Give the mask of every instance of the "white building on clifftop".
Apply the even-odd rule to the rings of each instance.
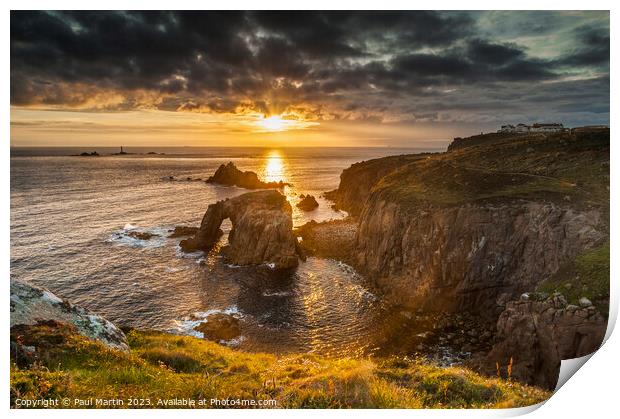
[[[546,133],[561,132],[566,130],[561,123],[535,123],[531,126],[521,123],[520,123],[515,126],[510,124],[500,126],[502,127],[498,131],[498,133],[518,133],[522,134],[533,133]]]

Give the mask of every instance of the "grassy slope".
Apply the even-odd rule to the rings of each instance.
[[[384,178],[375,186],[375,190],[386,198],[414,208],[423,203],[438,205],[454,205],[488,199],[512,199],[516,198],[552,200],[579,205],[607,208],[609,204],[609,131],[596,133],[541,135],[506,137],[489,137],[489,142],[475,142],[473,146],[460,148],[447,153],[432,155],[404,166]]]
[[[546,293],[558,292],[562,293],[567,299],[568,303],[577,304],[580,297],[585,297],[592,301],[602,312],[607,313],[609,308],[610,251],[610,244],[608,242],[598,247],[587,251],[580,255],[571,263],[564,267],[552,277],[539,285],[538,290]]]
[[[502,379],[485,378],[462,368],[441,368],[410,361],[329,359],[307,354],[277,357],[273,355],[238,352],[204,340],[160,333],[132,331],[128,334],[131,353],[115,351],[72,333],[69,329],[38,326],[28,330],[24,344],[36,346],[41,360],[29,365],[19,358],[20,369],[12,358],[11,375],[11,399],[19,398],[150,398],[155,405],[157,398],[206,398],[276,399],[278,407],[340,408],[349,407],[417,408],[428,407],[517,407],[541,402],[551,395],[547,392]]]

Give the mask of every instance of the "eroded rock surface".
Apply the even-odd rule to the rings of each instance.
[[[491,374],[495,373],[498,364],[503,377],[508,375],[507,367],[512,363],[511,376],[520,381],[551,389],[555,388],[558,378],[561,360],[584,356],[597,350],[603,342],[607,324],[606,320],[592,304],[585,307],[569,305],[560,293],[547,298],[534,294],[524,294],[519,300],[509,302],[497,321],[496,343],[486,359],[484,369]]]
[[[202,333],[205,339],[213,340],[217,342],[222,341],[228,341],[240,337],[241,331],[239,319],[231,315],[222,313],[217,313],[209,316],[207,321],[199,324],[193,329]]]
[[[359,215],[362,210],[366,200],[370,195],[372,187],[383,177],[401,167],[409,163],[418,159],[424,155],[405,155],[401,156],[395,156],[372,160],[353,164],[341,173],[339,187],[336,189],[325,193],[324,196],[335,203],[333,208],[336,210],[344,210],[353,215]]]
[[[297,240],[292,231],[292,209],[285,196],[274,190],[269,190],[243,194],[235,198],[223,200],[209,206],[202,220],[200,228],[194,237],[181,241],[180,246],[184,251],[209,250],[216,244],[222,234],[220,227],[223,220],[227,218],[231,219],[232,227],[228,239],[228,245],[220,250],[228,262],[237,265],[253,265],[266,264],[275,269],[283,269],[296,267],[298,263]]]
[[[311,211],[317,208],[319,205],[314,196],[310,195],[302,195],[301,198],[302,198],[300,202],[296,205],[297,207],[304,211]]]
[[[313,220],[310,221],[296,229],[296,234],[302,239],[300,244],[305,253],[309,255],[335,259],[343,261],[347,263],[352,263],[351,257],[355,248],[355,240],[357,232],[357,222],[351,218],[347,218],[340,220],[332,220],[319,223]]]
[[[237,168],[234,163],[230,162],[229,163],[220,165],[214,174],[205,181],[208,183],[215,183],[228,186],[236,186],[248,189],[268,189],[281,188],[289,184],[279,181],[281,182],[264,182],[259,179],[257,174],[251,171],[242,171]]]
[[[472,203],[457,206],[421,208],[413,215],[397,203],[376,198],[370,198],[361,216],[356,245],[357,267],[373,278],[399,302],[406,305],[444,311],[477,310],[492,313],[503,300],[508,300],[536,287],[540,280],[556,272],[562,264],[603,240],[607,235],[598,227],[601,216],[598,210],[580,211],[553,203],[518,200],[500,202]]]
[[[10,290],[10,324],[11,328],[22,325],[36,325],[41,323],[52,322],[64,323],[75,327],[78,333],[92,339],[97,340],[114,349],[129,350],[125,335],[119,328],[104,318],[58,297],[46,289],[36,286],[24,281],[11,279]]]
[[[196,234],[199,229],[198,227],[186,226],[176,226],[170,233],[168,236],[170,238],[189,236]]]

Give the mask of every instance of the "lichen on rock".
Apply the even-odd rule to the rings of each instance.
[[[79,334],[101,342],[112,348],[124,350],[128,350],[127,340],[123,332],[113,324],[104,318],[58,297],[47,289],[33,285],[27,282],[11,278],[10,288],[10,324],[11,328],[21,325],[35,325],[41,322],[51,321],[68,324],[74,326]]]

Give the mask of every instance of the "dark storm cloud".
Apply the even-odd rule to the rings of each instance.
[[[575,34],[577,47],[570,52],[559,61],[563,64],[574,66],[602,66],[609,65],[610,51],[610,37],[608,28],[602,28],[587,26],[583,26],[575,29]]]
[[[447,103],[442,111],[450,111],[450,93],[467,91],[470,96],[469,109],[477,114],[484,110],[475,104],[489,103],[482,95],[503,89],[515,96],[525,93],[524,84],[559,81],[579,71],[596,70],[606,76],[609,64],[609,40],[608,15],[600,18],[600,24],[571,15],[571,27],[566,28],[559,14],[551,12],[540,15],[518,12],[501,15],[506,27],[544,37],[559,32],[571,39],[573,48],[559,51],[556,56],[538,55],[536,49],[494,37],[493,29],[481,29],[482,22],[496,22],[498,17],[478,12],[189,12],[11,12],[11,104],[16,105],[51,105],[57,107],[90,107],[104,110],[148,107],[169,110],[201,112],[280,112],[293,109],[320,112],[321,117],[353,117],[355,113],[408,115],[413,103]],[[567,110],[566,104],[558,102],[558,109]]]

